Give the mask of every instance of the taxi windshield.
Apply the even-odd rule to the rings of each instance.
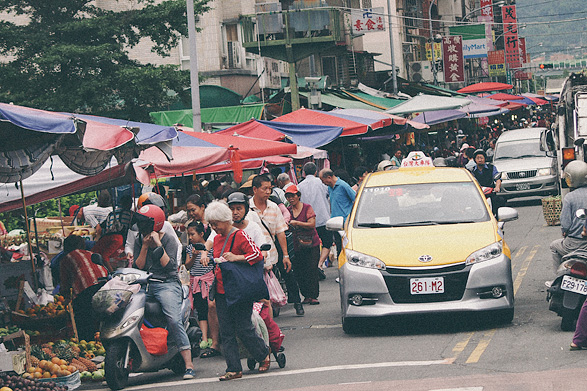
[[[373,187],[364,188],[359,199],[354,221],[354,226],[367,228],[451,224],[480,222],[491,220],[481,195],[473,182],[456,182],[454,183],[429,183]]]

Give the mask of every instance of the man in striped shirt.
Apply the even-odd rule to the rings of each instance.
[[[104,285],[105,281],[99,281],[99,279],[109,276],[107,270],[102,266],[93,263],[91,259],[92,253],[88,251],[84,250],[85,242],[83,238],[72,235],[64,240],[64,252],[65,256],[60,263],[60,292],[68,298],[72,292],[72,302],[79,338],[87,340],[92,339],[97,329],[97,320],[94,316],[91,303],[93,295]]]

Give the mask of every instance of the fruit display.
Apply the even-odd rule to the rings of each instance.
[[[87,341],[83,340],[78,342],[75,338],[67,340],[61,340],[57,342],[49,342],[45,344],[31,346],[31,365],[23,377],[31,379],[39,379],[56,378],[70,375],[76,371],[80,371],[80,378],[83,380],[103,380],[103,369],[101,372],[102,363],[97,364],[91,359],[105,354],[105,350],[100,341]]]
[[[0,376],[0,391],[66,391],[69,387],[59,385],[53,382],[42,382],[36,381],[32,379],[28,379],[17,376]]]
[[[49,303],[46,305],[35,305],[30,308],[26,310],[19,310],[15,312],[23,317],[36,318],[53,318],[61,316],[65,314],[67,310],[67,305],[68,303],[63,296],[59,295],[55,295],[53,303]]]
[[[11,326],[7,328],[6,327],[0,328],[0,337],[3,337],[17,332],[21,330],[20,329],[18,326]]]

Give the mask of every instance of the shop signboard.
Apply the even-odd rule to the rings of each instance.
[[[480,58],[487,57],[488,48],[486,34],[486,24],[477,24],[473,25],[457,26],[449,27],[450,36],[462,36],[463,57],[466,59],[473,58]]]
[[[502,17],[504,33],[505,58],[508,65],[512,68],[517,68],[521,67],[520,52],[518,36],[516,5],[502,6]]]
[[[434,56],[435,60],[440,60],[442,57],[442,43],[438,42],[434,42],[434,49],[435,51]],[[428,61],[432,61],[432,58],[431,43],[427,42],[426,45],[426,58]]]
[[[462,36],[457,35],[455,36],[448,36],[443,38],[443,47],[444,69],[444,79],[446,83],[465,82],[464,73],[463,44]]]
[[[385,25],[383,16],[384,12],[384,7],[377,7],[379,8],[357,9],[353,9],[351,13],[352,34],[357,35],[368,33],[385,31]]]
[[[492,51],[488,52],[489,76],[492,77],[504,76],[506,74],[505,59],[505,55],[503,50]]]
[[[526,51],[526,39],[523,37],[519,37],[520,57],[521,64],[522,63],[526,63],[527,54]]]
[[[480,0],[480,13],[477,19],[479,20],[479,21],[492,23],[493,21],[493,13],[492,0]]]

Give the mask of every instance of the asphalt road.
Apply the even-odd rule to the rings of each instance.
[[[326,270],[327,279],[321,282],[320,305],[307,307],[305,317],[296,317],[292,306],[284,308],[277,321],[286,336],[284,342],[287,365],[281,370],[274,362],[270,371],[263,375],[245,370],[243,379],[219,383],[217,377],[225,372],[225,364],[222,357],[208,359],[194,358],[197,375],[195,380],[183,381],[169,371],[136,376],[131,379],[128,390],[167,389],[185,390],[199,388],[210,390],[381,390],[393,389],[430,391],[435,390],[487,391],[492,390],[585,390],[582,381],[586,375],[587,352],[568,350],[573,333],[560,331],[560,318],[548,310],[545,282],[553,277],[549,243],[560,235],[560,227],[546,226],[539,199],[512,200],[508,205],[519,209],[519,219],[505,225],[505,238],[512,251],[515,298],[515,317],[510,325],[497,325],[480,316],[460,315],[400,318],[381,324],[366,325],[364,334],[348,336],[343,333],[341,326],[336,267]],[[82,389],[104,389],[105,384],[92,383],[83,385]]]

